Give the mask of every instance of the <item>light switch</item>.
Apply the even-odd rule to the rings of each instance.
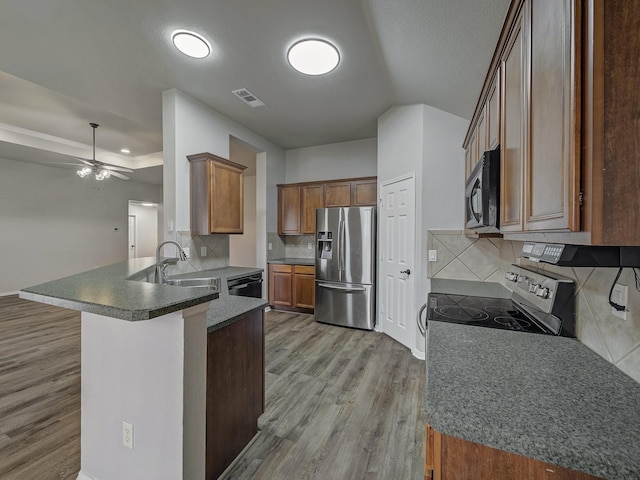
[[[206,246],[201,246],[200,251],[200,256],[202,257],[206,257],[207,255],[207,250]]]
[[[431,262],[436,262],[437,260],[437,250],[428,250],[428,261]]]

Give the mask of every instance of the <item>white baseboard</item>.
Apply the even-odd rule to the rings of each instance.
[[[272,310],[270,306],[266,306],[264,310],[265,313],[270,311]]]
[[[81,471],[80,471],[76,480],[98,480],[94,478],[87,475]]]
[[[418,359],[421,360],[425,360],[425,352],[423,351],[418,350],[417,348],[413,348],[412,351],[413,356]]]

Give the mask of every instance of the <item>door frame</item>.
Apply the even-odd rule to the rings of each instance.
[[[378,212],[379,218],[377,260],[377,283],[376,316],[378,320],[375,330],[382,333],[382,319],[380,308],[385,286],[383,281],[384,275],[384,262],[381,261],[383,231],[382,226],[383,225],[382,216],[383,209],[382,204],[382,191],[384,187],[406,180],[413,180],[414,205],[414,254],[412,270],[414,275],[414,288],[412,294],[412,302],[408,309],[409,312],[415,312],[416,308],[415,304],[418,290],[422,284],[420,281],[422,273],[421,262],[419,255],[420,236],[418,229],[419,224],[417,208],[418,204],[418,191],[416,180],[417,177],[415,172],[411,171],[396,177],[379,182],[378,191]],[[416,338],[416,327],[414,319],[415,315],[409,315],[408,323],[411,327],[406,329],[409,335],[406,347],[409,348],[414,356],[420,359],[424,359],[424,354],[415,348]]]

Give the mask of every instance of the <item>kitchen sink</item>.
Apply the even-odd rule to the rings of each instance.
[[[220,277],[209,277],[207,278],[169,278],[166,282],[167,285],[194,288],[200,288],[212,290],[216,292],[220,291],[221,280]]]

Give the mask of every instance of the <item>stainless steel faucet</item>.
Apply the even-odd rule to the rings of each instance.
[[[159,244],[156,250],[155,279],[155,283],[166,283],[167,279],[167,273],[166,271],[169,264],[175,264],[178,260],[183,261],[187,258],[185,253],[181,246],[177,242],[169,240]],[[178,257],[167,258],[161,261],[160,258],[160,252],[162,247],[167,244],[171,244],[175,245],[178,251]]]

